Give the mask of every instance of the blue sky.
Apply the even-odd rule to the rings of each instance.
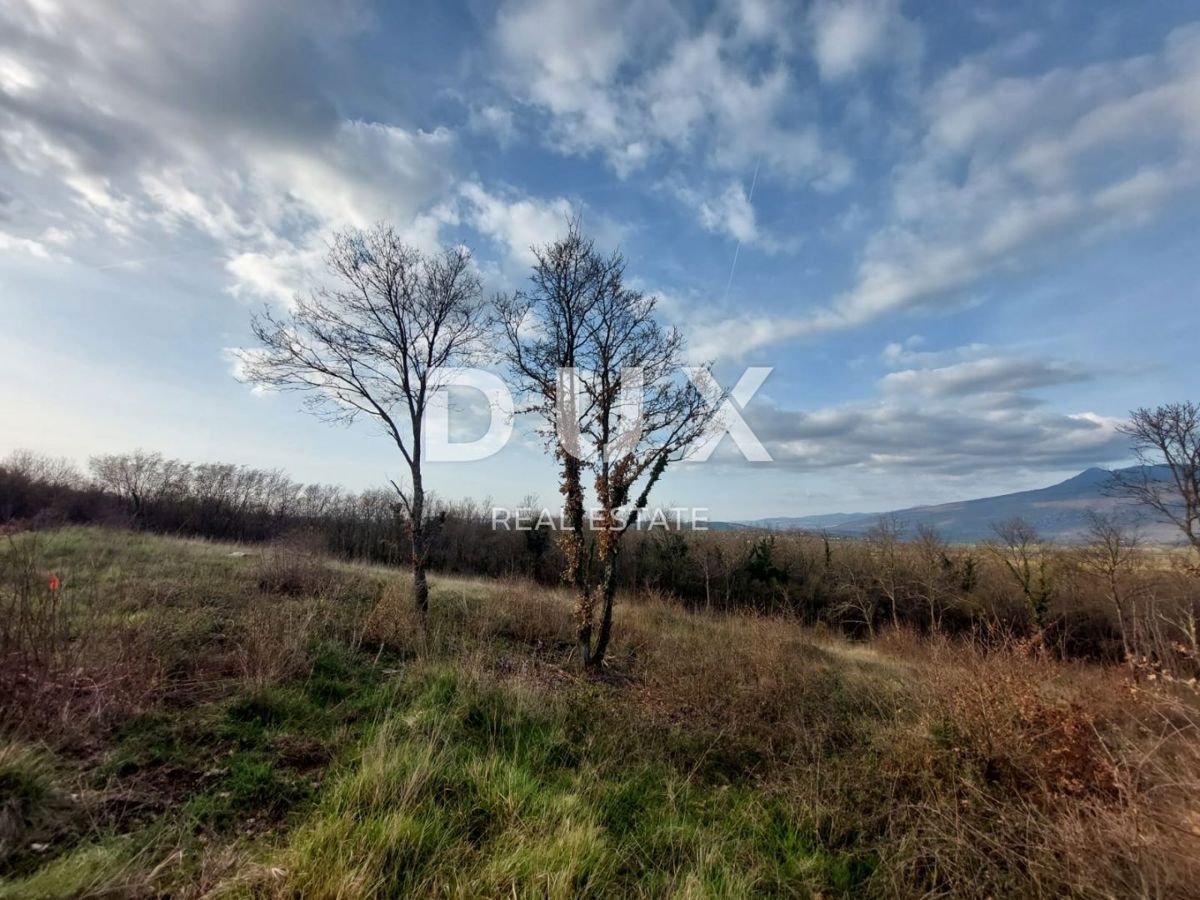
[[[400,473],[400,459],[370,427],[332,428],[300,412],[295,397],[255,394],[233,378],[229,349],[247,344],[250,310],[289,299],[319,278],[323,241],[332,228],[390,220],[417,246],[467,244],[490,291],[520,286],[532,244],[551,240],[573,212],[605,247],[621,246],[638,287],[660,295],[663,318],[685,330],[696,358],[712,359],[726,385],[748,364],[775,368],[745,412],[775,460],[753,465],[728,454],[669,474],[658,501],[710,508],[717,518],[883,509],[1032,487],[1128,457],[1116,425],[1132,406],[1195,398],[1200,238],[1200,7],[1178,2],[917,3],[879,0],[707,4],[531,1],[415,6],[334,0],[298,6],[277,0],[208,3],[9,0],[0,20],[0,455],[20,446],[71,457],[143,447],[182,457],[284,468],[300,479],[366,487]],[[553,466],[522,430],[502,454],[480,463],[432,466],[428,480],[441,495],[511,502],[532,491],[554,502]]]

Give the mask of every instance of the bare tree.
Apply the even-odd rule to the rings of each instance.
[[[53,457],[41,454],[25,449],[16,449],[0,462],[1,467],[28,480],[56,487],[81,488],[86,485],[86,481],[72,460],[65,457]]]
[[[427,561],[428,557],[426,493],[422,476],[423,426],[431,398],[445,386],[440,373],[467,361],[477,349],[483,330],[480,282],[465,251],[454,248],[429,257],[404,244],[391,226],[379,225],[367,231],[352,229],[334,235],[326,260],[332,283],[296,300],[289,316],[278,317],[267,310],[254,318],[252,328],[261,347],[240,353],[246,380],[280,389],[305,392],[307,408],[325,420],[347,423],[364,416],[378,424],[398,449],[409,471],[408,489],[393,481],[410,540],[415,600],[420,612],[428,609]]]
[[[943,614],[954,595],[953,584],[958,574],[953,561],[949,555],[949,547],[934,525],[923,523],[918,528],[914,550],[918,573],[916,591],[923,599],[928,609],[930,632],[937,632],[941,627]]]
[[[565,236],[548,246],[531,248],[535,257],[528,288],[497,300],[498,317],[506,339],[502,353],[524,403],[521,411],[535,413],[543,422],[544,436],[560,465],[560,492],[563,496],[563,523],[557,539],[567,558],[563,579],[579,592],[579,614],[590,616],[592,587],[586,551],[583,463],[559,444],[556,434],[560,372],[576,367],[583,356],[588,332],[588,320],[604,289],[619,275],[619,259],[602,257],[582,233],[578,220],[571,219]]]
[[[1131,471],[1113,472],[1117,491],[1154,510],[1181,530],[1193,548],[1200,554],[1200,404],[1186,402],[1133,410],[1129,420],[1120,430],[1131,438],[1133,451],[1141,465]],[[1155,467],[1168,469],[1168,478],[1155,478]]]
[[[901,537],[906,526],[898,515],[880,516],[864,537],[872,557],[872,579],[875,588],[889,603],[892,627],[899,628],[899,604],[907,574],[903,558]]]
[[[599,517],[597,557],[601,567],[599,589],[601,608],[595,643],[590,653],[586,649],[591,630],[587,609],[581,617],[580,651],[584,661],[602,662],[611,636],[612,609],[616,590],[616,566],[622,537],[636,522],[647,505],[651,490],[669,465],[680,460],[707,433],[716,408],[712,394],[703,392],[683,376],[683,337],[676,329],[663,330],[654,317],[655,299],[624,288],[618,282],[603,293],[590,318],[585,367],[578,376],[586,406],[579,425],[596,450],[588,462],[594,474]],[[632,401],[639,421],[632,432],[620,428]],[[631,401],[629,390],[641,395]]]
[[[839,576],[832,589],[834,600],[831,610],[838,618],[849,624],[862,625],[872,640],[876,634],[875,626],[880,595],[876,588],[873,562],[869,559],[853,557],[841,563]]]
[[[1050,572],[1048,547],[1032,524],[1018,517],[992,526],[998,540],[990,545],[990,550],[1004,565],[1019,586],[1033,622],[1039,636],[1043,635],[1046,613],[1054,594],[1053,579]]]
[[[576,590],[577,641],[582,664],[596,668],[602,663],[610,640],[617,565],[622,536],[635,526],[653,488],[669,465],[681,459],[707,432],[715,411],[715,398],[683,378],[683,338],[675,329],[663,329],[655,318],[655,300],[623,285],[625,263],[619,253],[604,258],[582,234],[578,221],[570,221],[565,238],[535,251],[530,288],[498,302],[507,343],[504,356],[530,411],[539,413],[560,466],[565,525],[560,541],[567,560],[565,578]],[[590,528],[585,528],[584,470],[592,472],[597,509]]]
[[[138,450],[130,453],[93,456],[88,463],[97,484],[103,489],[115,494],[124,502],[135,526],[143,524],[148,505],[158,502],[170,494],[179,492],[185,485],[190,473],[190,466],[178,460],[164,458],[161,453]]]
[[[1130,607],[1132,598],[1126,586],[1127,577],[1136,567],[1139,557],[1139,536],[1136,531],[1124,527],[1112,516],[1089,511],[1088,541],[1080,548],[1079,557],[1084,570],[1102,580],[1109,600],[1117,616],[1125,661],[1132,662],[1136,643],[1136,618]]]

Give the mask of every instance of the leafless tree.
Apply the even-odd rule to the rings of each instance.
[[[839,576],[832,589],[835,600],[830,609],[838,619],[847,624],[864,626],[868,637],[875,638],[880,594],[876,589],[875,577],[869,561],[863,566],[864,559],[852,559],[841,563]]]
[[[577,640],[582,664],[598,668],[610,642],[618,556],[623,535],[635,526],[653,488],[669,465],[683,457],[708,431],[715,409],[715,397],[683,378],[683,337],[675,330],[661,328],[655,317],[655,300],[624,286],[625,260],[617,253],[604,257],[582,233],[578,221],[570,221],[564,238],[535,250],[535,260],[529,288],[498,301],[502,327],[507,338],[504,356],[528,411],[538,412],[559,465],[565,522],[559,539],[567,560],[565,579],[577,590]],[[584,470],[593,473],[596,513],[590,529],[586,525]],[[628,428],[630,417],[637,417],[641,427]]]
[[[992,525],[998,540],[990,545],[989,549],[1004,565],[1017,583],[1028,608],[1031,618],[1039,636],[1043,633],[1046,613],[1054,594],[1053,578],[1050,569],[1049,548],[1033,526],[1022,518],[1018,517]]]
[[[82,488],[87,483],[73,461],[64,457],[53,457],[41,454],[25,449],[16,449],[0,462],[0,467],[31,481],[38,482],[56,487]]]
[[[936,528],[931,524],[923,523],[918,528],[914,549],[917,569],[916,592],[924,601],[928,610],[930,632],[938,632],[941,627],[943,614],[954,596],[954,582],[958,574],[955,566],[949,555],[949,547]]]
[[[906,578],[906,568],[904,564],[901,539],[906,524],[897,515],[880,516],[864,537],[873,561],[873,586],[889,603],[892,624],[894,628],[899,626],[899,605]]]
[[[531,248],[535,257],[528,288],[497,299],[498,318],[506,340],[502,353],[523,402],[521,411],[535,413],[543,422],[544,436],[560,465],[560,492],[563,496],[563,523],[557,539],[566,556],[565,581],[579,592],[578,613],[590,617],[592,588],[586,548],[583,463],[558,443],[556,429],[560,372],[576,367],[585,354],[589,318],[601,295],[619,275],[619,259],[598,254],[592,241],[583,236],[578,220],[571,219],[565,236],[548,246]]]
[[[1184,402],[1134,410],[1121,431],[1131,438],[1132,448],[1141,465],[1130,471],[1114,472],[1116,490],[1155,511],[1180,529],[1196,552],[1200,554],[1200,404]],[[1155,477],[1155,466],[1168,469],[1168,478]]]
[[[178,460],[164,458],[161,453],[138,450],[130,453],[93,456],[88,463],[97,484],[123,500],[135,525],[142,525],[147,505],[163,499],[171,493],[179,491],[188,479],[190,466]]]
[[[446,386],[440,376],[447,368],[466,363],[477,350],[484,326],[480,282],[465,251],[455,248],[430,256],[404,244],[392,227],[380,225],[366,231],[351,229],[334,235],[326,260],[332,283],[296,300],[290,315],[280,317],[267,310],[254,318],[252,326],[260,347],[240,353],[246,380],[279,389],[305,392],[307,408],[328,421],[347,423],[364,416],[378,424],[400,452],[410,475],[407,489],[392,481],[410,538],[415,601],[422,613],[428,609],[427,563],[428,559],[426,493],[422,475],[423,427],[431,399]]]
[[[1079,549],[1079,558],[1084,569],[1102,581],[1109,599],[1117,616],[1125,660],[1132,661],[1137,640],[1135,611],[1130,608],[1133,598],[1127,585],[1128,577],[1136,567],[1139,557],[1139,536],[1135,530],[1124,527],[1111,515],[1089,512],[1088,541]]]
[[[598,560],[601,566],[599,594],[601,605],[598,633],[590,655],[586,648],[591,630],[584,615],[585,633],[580,635],[580,648],[585,662],[594,657],[596,666],[603,660],[611,634],[612,609],[616,588],[616,566],[622,538],[646,507],[651,491],[669,465],[682,459],[707,433],[716,409],[712,393],[702,391],[683,376],[683,337],[677,330],[663,330],[654,317],[655,299],[623,288],[619,283],[603,293],[591,319],[585,363],[579,377],[586,406],[580,429],[597,449],[589,462],[594,474],[598,513]],[[639,391],[637,438],[621,431],[622,418],[628,411],[628,389]],[[629,372],[641,375],[632,386],[626,383]]]

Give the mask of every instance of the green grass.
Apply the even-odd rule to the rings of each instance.
[[[520,896],[808,896],[816,890],[852,892],[872,870],[870,855],[822,848],[813,830],[798,824],[798,812],[751,786],[696,779],[695,774],[664,761],[672,747],[617,747],[631,735],[614,732],[612,719],[590,715],[597,701],[593,691],[549,697],[481,683],[448,666],[412,673],[406,685],[412,699],[375,728],[358,759],[329,785],[317,810],[295,830],[278,862],[287,875],[286,890],[305,896],[380,896],[411,895]]]
[[[50,753],[16,742],[0,747],[0,876],[26,872],[37,865],[37,849],[69,834],[76,827],[79,811],[64,783],[63,773]]]

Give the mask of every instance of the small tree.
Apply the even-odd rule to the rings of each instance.
[[[1129,421],[1119,429],[1131,438],[1132,448],[1141,465],[1130,471],[1114,473],[1116,491],[1154,510],[1181,530],[1193,548],[1200,554],[1200,404],[1185,402],[1133,410]],[[1166,478],[1156,478],[1154,467],[1164,467],[1169,471]]]
[[[895,514],[881,517],[867,532],[865,540],[871,554],[872,578],[876,590],[888,601],[893,629],[899,627],[899,603],[904,589],[907,573],[903,558],[903,549],[901,539],[906,524]]]
[[[682,457],[707,431],[716,407],[710,398],[683,377],[683,338],[675,329],[663,329],[654,318],[655,300],[624,286],[625,261],[618,253],[603,257],[581,233],[578,221],[571,221],[563,239],[537,249],[529,288],[497,301],[506,341],[504,356],[528,411],[539,414],[560,467],[565,523],[559,539],[567,560],[564,579],[576,589],[577,644],[583,665],[596,668],[602,663],[610,640],[617,562],[622,536],[636,524],[653,488],[669,465]],[[586,522],[584,471],[593,473],[597,510],[591,522]]]
[[[1109,601],[1117,616],[1124,656],[1126,662],[1132,662],[1136,641],[1136,619],[1130,608],[1131,598],[1126,586],[1127,577],[1136,567],[1139,557],[1139,536],[1136,531],[1124,527],[1111,515],[1089,512],[1088,540],[1079,551],[1082,568],[1103,582]]]
[[[1048,548],[1034,527],[1023,519],[1018,517],[994,525],[993,529],[999,539],[990,546],[994,555],[1001,560],[1020,588],[1032,621],[1040,637],[1044,634],[1045,617],[1054,594],[1053,580],[1050,573]]]
[[[913,549],[917,566],[916,592],[923,599],[928,610],[930,631],[935,632],[941,629],[943,614],[953,598],[956,582],[961,585],[962,579],[955,563],[950,557],[948,545],[935,526],[924,522],[918,528],[916,541]]]
[[[364,416],[376,422],[399,450],[410,475],[408,489],[392,481],[409,535],[416,607],[423,613],[429,608],[426,569],[428,555],[426,495],[422,472],[423,427],[430,400],[445,387],[439,373],[470,360],[483,333],[480,282],[465,251],[454,248],[429,257],[404,244],[391,227],[380,225],[368,231],[351,229],[334,235],[326,260],[333,283],[297,300],[289,316],[277,317],[268,310],[253,319],[252,329],[261,347],[240,353],[248,381],[280,389],[305,392],[307,408],[324,419],[347,423]]]
[[[89,467],[97,486],[121,498],[135,526],[143,526],[148,507],[185,488],[190,472],[190,466],[177,460],[165,459],[161,453],[138,450],[130,453],[93,456],[89,461]]]

